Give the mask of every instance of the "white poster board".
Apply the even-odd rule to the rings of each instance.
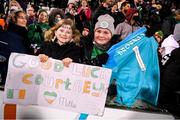
[[[75,63],[71,63],[69,67],[64,67],[61,61],[49,58],[48,61],[44,63],[40,62],[39,56],[34,56],[23,54],[16,53],[12,53],[9,60],[8,73],[6,81],[4,99],[4,103],[16,104],[27,105],[39,105],[58,108],[58,109],[69,110],[76,112],[82,113],[86,113],[94,115],[102,116],[104,111],[105,102],[110,79],[112,70],[100,67],[81,64]]]

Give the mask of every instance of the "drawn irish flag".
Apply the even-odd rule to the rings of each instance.
[[[44,93],[44,97],[46,101],[50,104],[54,103],[53,102],[57,97],[57,93],[53,92],[45,91]]]
[[[7,92],[7,98],[10,99],[25,99],[25,95],[26,93],[25,89],[8,89]]]

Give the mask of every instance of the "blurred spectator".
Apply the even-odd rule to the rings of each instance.
[[[92,12],[92,13],[98,8],[100,4],[100,0],[90,0],[90,5]]]
[[[111,13],[115,13],[119,11],[118,9],[118,5],[116,4],[114,4],[111,9]]]
[[[118,24],[123,22],[125,19],[125,15],[127,11],[131,6],[130,7],[130,3],[125,1],[125,2],[122,3],[121,6],[120,10],[116,12],[113,14],[112,15],[115,20],[114,25],[115,25],[115,29],[116,28]]]
[[[164,57],[166,55],[171,53],[175,48],[179,48],[180,47],[178,42],[180,39],[180,24],[176,24],[174,31],[174,33],[170,35],[166,38],[164,40],[161,45],[161,50],[162,48],[161,52],[161,56]]]
[[[125,21],[117,25],[116,29],[115,30],[115,34],[121,35],[120,36],[120,40],[122,40],[126,37],[131,33],[132,33],[141,27],[139,26],[138,22],[139,22],[138,10],[134,8],[129,8],[126,13],[126,20],[123,20]]]
[[[38,19],[37,23],[32,23],[34,24],[29,25],[28,30],[28,38],[31,44],[31,46],[34,51],[35,54],[38,48],[39,49],[41,45],[44,40],[44,32],[50,28],[50,26],[48,24],[48,14],[46,10],[42,9],[40,9],[37,14],[38,18]]]
[[[129,2],[126,1],[121,4],[120,13],[121,11],[124,16],[124,19],[126,14],[126,13],[129,8],[131,8],[131,6]]]
[[[74,16],[77,15],[76,9],[75,2],[74,0],[70,0],[67,5],[67,8],[65,10],[65,14],[70,14]]]
[[[21,10],[22,10],[22,8],[19,3],[15,0],[11,0],[9,4],[9,9],[10,13],[14,11]]]
[[[57,23],[62,19],[64,19],[64,11],[61,9],[57,8],[53,8],[50,12],[49,17],[49,24],[51,28],[53,26]]]
[[[177,9],[175,12],[175,17],[174,15],[176,23],[180,23],[180,9]]]
[[[102,4],[99,4],[101,5],[97,8],[96,9],[93,15],[92,14],[92,19],[93,29],[96,22],[97,22],[97,18],[101,15],[107,14],[111,15],[111,7],[114,5],[115,1],[116,0],[103,0]]]
[[[91,23],[89,22],[85,22],[84,21],[83,26],[82,36],[86,37],[87,36],[92,35],[91,31],[92,33]]]
[[[1,58],[0,67],[1,68],[0,70],[2,77],[2,83],[0,84],[4,84],[5,82],[7,72],[8,64],[8,60],[11,53],[11,52],[24,53],[30,53],[29,48],[29,43],[27,39],[27,30],[26,26],[27,22],[27,18],[25,12],[21,11],[16,11],[13,15],[11,19],[12,22],[10,22],[8,27],[7,31],[1,31],[0,34],[0,54]]]
[[[117,24],[119,24],[121,21],[121,16],[119,16],[119,13],[118,6],[119,5],[115,4],[111,7],[111,15],[115,20],[114,24],[116,28]]]
[[[6,12],[7,17],[6,22],[8,23],[13,21],[10,21],[12,17],[13,13],[19,10],[22,10],[22,8],[19,3],[15,0],[11,0],[9,3],[7,11],[8,10],[7,12],[6,10],[7,14]]]
[[[81,34],[82,34],[80,42],[80,47],[81,45],[82,51],[83,53],[81,54],[87,54],[84,52],[87,52],[85,51],[91,49],[91,47],[93,44],[92,39],[93,41],[92,35],[91,24],[88,22],[84,22],[83,25],[83,29]]]
[[[38,7],[47,6],[48,2],[48,0],[34,0],[35,7],[36,6],[40,6]]]
[[[26,10],[28,3],[32,0],[16,0],[20,5],[21,6],[23,11],[27,11]]]
[[[156,32],[155,32],[154,36],[158,43],[161,43],[162,39],[163,41],[163,36],[164,36],[162,31],[160,30]]]
[[[165,38],[169,36],[169,35],[173,33],[174,28],[175,24],[179,23],[180,21],[180,16],[179,18],[180,14],[180,9],[177,9],[174,13],[176,14],[170,13],[172,14],[168,16],[163,19],[162,26],[161,28],[164,34]]]
[[[16,38],[15,36],[11,38],[14,40],[12,41],[21,41],[23,44],[23,46],[18,48],[18,46],[16,46],[19,50],[24,52],[29,53],[29,43],[27,39],[27,32],[28,34],[27,27],[27,17],[24,11],[18,10],[20,11],[16,11],[13,15],[12,18],[12,22],[10,22],[9,26],[8,24],[8,28],[7,30],[9,33],[14,35],[15,34],[16,34]],[[18,40],[15,40],[16,39]]]
[[[91,10],[88,4],[88,1],[86,0],[81,0],[81,4],[79,8],[77,10],[79,16],[81,21],[83,22],[88,21],[90,21],[91,17]]]
[[[119,11],[121,8],[122,3],[126,2],[126,0],[118,0],[117,4],[118,6]]]
[[[28,25],[32,24],[36,22],[36,14],[35,7],[32,5],[28,5],[26,10],[27,18],[28,16],[27,23]]]
[[[144,0],[130,0],[131,6],[134,8],[138,9],[140,6],[141,8],[141,6],[144,2]]]
[[[51,7],[59,8],[64,10],[67,6],[68,0],[51,0],[51,4],[52,6]]]
[[[5,10],[4,5],[4,0],[1,0],[0,3],[0,14],[5,14],[4,8]]]

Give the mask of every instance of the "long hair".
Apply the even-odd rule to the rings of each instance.
[[[74,22],[70,19],[63,19],[61,20],[54,26],[47,31],[45,32],[44,37],[45,41],[54,41],[56,39],[55,35],[55,31],[59,29],[62,25],[70,25],[70,26],[72,30],[72,40],[73,38],[72,42],[73,42],[77,45],[79,45],[81,34],[79,31],[79,30],[76,29]]]
[[[22,10],[19,10],[15,11],[12,15],[10,20],[12,20],[10,21],[16,24],[17,22],[18,17],[20,13],[22,13],[26,15],[26,13]]]

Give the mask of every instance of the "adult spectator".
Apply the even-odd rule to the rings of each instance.
[[[9,3],[8,8],[6,12],[7,17],[6,20],[7,24],[8,23],[13,21],[9,21],[13,19],[10,19],[13,17],[11,16],[15,14],[13,13],[19,10],[22,10],[22,8],[19,3],[15,0],[11,0]]]
[[[27,18],[28,16],[27,21],[27,23],[28,25],[32,24],[36,22],[36,11],[34,6],[32,5],[28,5],[26,10]]]
[[[53,8],[50,12],[49,17],[49,26],[52,27],[62,19],[64,18],[64,11],[61,9],[57,8]]]
[[[69,1],[65,10],[65,15],[68,14],[70,14],[74,16],[77,15],[76,7],[75,2],[76,1],[72,0],[70,1]]]
[[[159,106],[163,108],[168,110],[171,113],[175,115],[175,117],[180,118],[180,93],[179,95],[180,87],[180,51],[180,47],[176,48],[174,48],[170,53],[170,54],[165,55],[161,61],[162,66],[161,69],[161,75],[160,86],[159,101],[158,99]],[[174,37],[177,43],[180,45],[180,24],[176,24],[174,32]]]
[[[180,21],[180,9],[178,9],[173,13],[175,13],[174,15],[171,11],[171,14],[163,19],[162,26],[161,28],[164,34],[165,38],[169,36],[169,35],[173,33],[174,28],[175,24],[179,23]]]
[[[175,48],[179,48],[180,47],[178,42],[176,41],[179,41],[180,37],[180,24],[176,24],[176,26],[174,30],[174,33],[170,35],[166,38],[164,40],[161,45],[161,50],[162,48],[161,52],[161,56],[164,57],[166,55],[171,53]]]
[[[34,24],[29,25],[28,30],[28,40],[30,41],[32,49],[33,49],[34,53],[38,50],[36,49],[39,49],[41,45],[44,40],[44,32],[50,28],[49,24],[48,23],[48,14],[46,10],[42,9],[40,9],[37,14],[38,18],[37,23],[32,23]]]
[[[101,15],[107,14],[111,15],[111,7],[114,5],[115,1],[116,0],[103,0],[102,4],[97,8],[92,16],[92,19],[93,29],[96,22],[97,22],[97,18]]]
[[[1,67],[0,72],[2,79],[2,83],[0,84],[4,85],[5,83],[6,76],[7,72],[8,64],[8,60],[11,53],[11,52],[24,53],[30,53],[29,48],[29,43],[27,39],[27,28],[26,26],[27,22],[27,18],[25,12],[21,11],[16,11],[13,15],[11,19],[12,19],[8,26],[7,31],[1,30],[0,35],[0,69]]]
[[[115,29],[117,25],[121,23],[125,20],[125,16],[127,11],[131,6],[129,2],[126,1],[121,4],[121,9],[120,7],[119,11],[115,12],[115,14],[112,14],[112,15],[115,20],[114,25],[115,25]]]
[[[132,33],[141,27],[139,26],[138,22],[138,18],[139,18],[138,14],[138,10],[134,8],[129,8],[126,13],[126,18],[123,23],[118,24],[115,30],[115,34],[118,34],[119,35],[121,40],[122,40],[126,37],[131,33]]]
[[[88,1],[86,0],[81,0],[81,4],[79,8],[77,10],[78,14],[80,18],[81,22],[90,21],[91,17],[91,10],[88,4]]]

